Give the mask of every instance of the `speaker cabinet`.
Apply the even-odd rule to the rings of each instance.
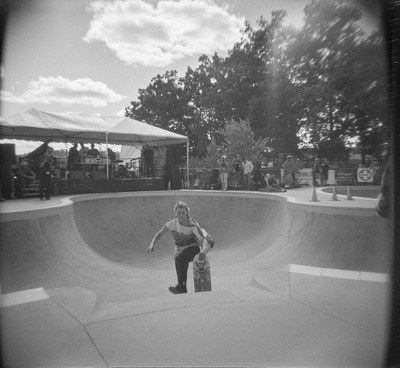
[[[12,165],[0,165],[0,180],[1,192],[1,196],[7,199],[12,199],[14,195],[13,184],[13,172],[11,166]]]
[[[169,188],[168,187],[168,182],[170,182],[170,186],[172,190],[182,189],[181,188],[181,173],[178,165],[167,165],[164,167],[165,179],[165,189]]]
[[[181,157],[185,155],[186,152],[181,149],[180,150],[178,149],[171,148],[168,146],[167,145],[166,152],[166,165],[174,166],[175,165],[179,166],[181,162]]]
[[[17,163],[17,161],[15,153],[15,144],[0,144],[0,165],[9,165],[9,166],[18,164]]]

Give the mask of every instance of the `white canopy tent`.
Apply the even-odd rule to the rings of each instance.
[[[77,143],[83,142],[88,143],[98,143],[105,142],[107,146],[111,144],[131,145],[136,144],[153,146],[160,145],[168,145],[182,143],[186,143],[187,149],[187,171],[189,170],[188,137],[181,135],[126,117],[113,117],[98,115],[90,115],[75,113],[57,113],[40,111],[33,108],[21,113],[17,114],[5,119],[0,119],[0,139],[13,139]]]

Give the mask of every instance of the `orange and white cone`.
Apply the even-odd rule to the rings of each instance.
[[[353,200],[352,195],[351,187],[349,185],[347,188],[347,200]]]
[[[331,200],[334,201],[339,201],[338,196],[337,198],[337,194],[336,187],[333,187],[332,192],[332,196]]]
[[[311,201],[314,202],[318,202],[319,200],[317,198],[316,188],[314,186],[313,191],[313,192]]]

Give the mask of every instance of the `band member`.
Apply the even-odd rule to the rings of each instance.
[[[52,181],[52,173],[54,168],[55,160],[52,155],[53,149],[54,148],[48,147],[45,151],[39,158],[39,196],[40,200],[46,199],[46,200],[50,200],[50,196]]]

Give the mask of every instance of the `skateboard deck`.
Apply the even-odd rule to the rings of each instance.
[[[204,254],[204,261],[199,261],[199,254],[194,257],[193,262],[193,270],[194,286],[195,292],[211,291],[211,285],[210,264],[208,258]]]

